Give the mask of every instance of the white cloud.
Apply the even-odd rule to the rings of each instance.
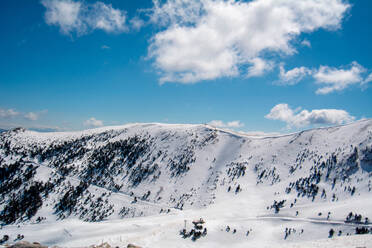
[[[254,58],[250,61],[251,65],[248,69],[248,72],[247,76],[250,77],[262,76],[266,71],[270,71],[274,66],[272,62],[271,61],[267,61],[263,59],[256,57],[258,58]]]
[[[370,73],[365,79],[362,83],[364,85],[370,83],[368,82],[372,82],[372,73]]]
[[[220,120],[213,120],[208,123],[209,125],[221,128],[239,128],[244,126],[244,124],[237,120],[238,121],[234,121],[228,122],[226,123]]]
[[[130,22],[131,26],[134,30],[138,30],[142,28],[145,24],[145,23],[142,19],[138,17],[135,17],[131,19]]]
[[[125,12],[117,9],[114,9],[111,5],[107,5],[101,2],[96,2],[93,6],[94,13],[88,22],[90,21],[92,26],[96,28],[101,29],[107,32],[120,32],[128,30],[126,24],[125,26],[126,16]]]
[[[18,112],[13,109],[1,109],[0,107],[0,118],[11,118],[19,116],[21,116],[26,119],[33,121],[35,121],[39,119],[40,115],[47,113],[47,110],[43,110],[38,112],[34,112],[22,113]]]
[[[310,125],[323,124],[341,124],[348,123],[356,119],[347,112],[343,110],[333,109],[322,109],[309,111],[307,110],[294,110],[289,107],[288,104],[279,104],[272,108],[269,114],[264,117],[272,120],[279,120],[287,123],[288,128],[293,127],[301,127]]]
[[[16,116],[20,114],[13,109],[1,109],[0,107],[0,118],[11,118]]]
[[[60,26],[61,32],[67,34],[74,30],[79,30],[80,32],[84,31],[85,27],[83,21],[79,17],[79,13],[82,7],[80,2],[76,2],[69,0],[62,1],[54,0],[45,0],[41,2],[47,9],[45,16],[46,22],[50,25],[56,25]]]
[[[97,120],[96,118],[92,117],[91,118],[85,121],[84,120],[84,124],[83,122],[84,126],[93,127],[100,127],[104,125],[102,120]]]
[[[364,74],[368,71],[365,68],[356,62],[353,62],[349,65],[338,68],[327,66],[321,66],[317,69],[312,69],[305,67],[297,67],[290,70],[286,71],[282,62],[279,66],[280,71],[279,76],[278,85],[292,85],[296,84],[300,81],[306,76],[312,76],[315,81],[315,83],[322,86],[321,88],[317,89],[316,94],[328,94],[335,91],[339,91],[343,90],[352,85],[358,84],[362,87],[372,81],[372,73],[367,76]]]
[[[93,30],[98,29],[104,30],[106,32],[122,32],[127,30],[126,21],[126,12],[113,8],[111,4],[105,4],[102,2],[90,3],[81,1],[69,0],[42,0],[41,2],[46,9],[45,18],[47,24],[52,25],[59,26],[62,33],[67,34],[77,33],[79,35],[85,34]]]
[[[286,72],[282,63],[280,66],[280,72],[279,77],[280,79],[279,84],[284,85],[292,85],[296,84],[303,79],[306,75],[310,75],[312,72],[311,70],[305,67],[297,67],[287,71]]]
[[[108,50],[112,48],[106,45],[102,45],[101,48],[103,50]]]
[[[39,117],[40,116],[36,113],[34,112],[30,112],[26,114],[25,113],[24,117],[29,120],[36,121]]]
[[[232,122],[228,122],[227,125],[228,127],[235,128],[243,127],[245,125],[239,121],[230,121]]]
[[[332,67],[326,66],[321,66],[313,76],[317,83],[324,86],[320,88],[315,92],[318,94],[326,94],[330,93],[334,91],[340,91],[344,89],[353,84],[359,84],[363,83],[363,79],[362,74],[367,70],[356,62],[354,62],[350,65],[350,69],[340,69]]]
[[[151,10],[150,20],[152,23],[159,24],[163,26],[178,24],[182,25],[196,23],[200,18],[202,14],[203,10],[203,0],[192,0],[194,1],[186,0],[167,0],[166,2],[159,0],[153,0],[154,7]]]
[[[49,111],[46,110],[41,110],[43,111],[34,112],[30,112],[26,113],[23,115],[24,117],[25,118],[32,121],[35,121],[39,119],[40,115],[45,114]]]
[[[295,48],[290,44],[302,33],[309,33],[321,28],[332,30],[339,28],[345,12],[351,6],[342,0],[308,0],[304,1],[292,0],[257,0],[246,2],[235,0],[201,0],[197,1],[175,0],[169,0],[162,4],[158,1],[154,0],[155,7],[151,18],[153,22],[165,26],[165,30],[158,33],[152,38],[149,50],[149,57],[153,59],[155,67],[160,70],[161,75],[160,82],[170,82],[193,83],[203,80],[209,80],[224,77],[233,77],[242,74],[241,68],[248,67],[247,72],[248,77],[262,74],[268,63],[264,57],[271,54],[290,55],[296,52]]]
[[[305,39],[301,42],[302,47],[303,46],[305,46],[311,48],[311,44],[309,40]]]

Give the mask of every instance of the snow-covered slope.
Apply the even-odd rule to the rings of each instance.
[[[117,127],[107,127],[79,132],[41,133],[19,129],[0,133],[0,220],[4,226],[0,231],[0,235],[10,234],[10,241],[16,239],[17,234],[23,234],[27,240],[33,239],[49,245],[88,245],[106,240],[115,243],[135,242],[145,247],[192,247],[197,244],[201,247],[220,247],[228,245],[232,247],[265,247],[273,244],[315,240],[328,237],[330,229],[335,229],[335,235],[354,234],[356,225],[370,228],[366,217],[372,217],[372,120],[364,120],[349,125],[311,130],[293,134],[271,137],[246,136],[205,125],[133,124]],[[190,220],[201,217],[205,218],[208,234],[194,242],[189,238],[183,239],[179,233],[186,219],[186,229],[191,229]]]

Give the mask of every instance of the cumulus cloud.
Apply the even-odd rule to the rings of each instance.
[[[282,63],[280,66],[280,72],[279,77],[280,79],[279,84],[284,85],[292,85],[296,84],[303,79],[306,75],[310,75],[312,72],[311,70],[305,67],[297,67],[287,71],[285,71],[284,66]]]
[[[83,122],[84,126],[91,127],[100,127],[104,125],[102,120],[97,120],[96,118],[92,117],[91,118],[85,121],[84,120],[84,124]]]
[[[372,72],[370,75],[366,76],[367,69],[366,69],[355,61],[347,66],[342,66],[338,68],[327,66],[321,66],[316,69],[312,69],[305,67],[297,67],[287,71],[286,71],[282,62],[279,66],[279,79],[277,83],[279,85],[292,85],[296,84],[302,80],[305,76],[310,76],[314,79],[316,84],[322,86],[315,92],[318,94],[328,94],[337,91],[341,91],[352,85],[358,85],[363,86],[372,81]]]
[[[0,108],[0,118],[11,118],[16,116],[19,115],[19,112],[17,112],[13,109],[4,109]]]
[[[178,0],[169,0],[164,3],[154,0],[154,8],[151,18],[152,22],[165,26],[164,30],[158,33],[152,38],[149,50],[149,57],[153,59],[155,67],[159,70],[161,75],[160,82],[170,82],[193,83],[203,80],[209,80],[224,77],[233,77],[242,74],[241,68],[247,68],[247,76],[253,76],[260,75],[269,67],[264,55],[272,54],[289,55],[297,52],[291,43],[302,33],[309,33],[321,28],[332,30],[339,28],[345,13],[350,6],[342,0],[309,0],[305,1],[291,0],[257,0],[246,2],[235,0],[198,0],[194,1]]]
[[[266,71],[268,71],[272,70],[274,66],[273,62],[262,59],[257,57],[258,58],[254,58],[250,61],[251,65],[248,69],[248,73],[247,76],[250,77],[262,76]]]
[[[294,110],[289,107],[288,104],[278,104],[271,109],[270,113],[265,116],[265,118],[273,120],[279,120],[287,123],[288,128],[295,127],[302,127],[310,125],[325,124],[341,124],[348,123],[356,119],[344,110],[332,109],[322,109],[307,111],[309,110]]]
[[[228,122],[226,123],[220,120],[213,120],[208,123],[209,125],[221,128],[239,128],[244,126],[244,124],[237,120],[235,121]]]
[[[97,2],[93,3],[71,0],[42,0],[41,3],[46,8],[45,17],[45,22],[49,25],[59,26],[61,33],[69,35],[73,33],[80,35],[82,35],[96,29],[100,29],[106,32],[123,32],[127,30],[126,21],[126,12],[113,8],[111,4],[106,4],[102,2]]]
[[[319,85],[325,85],[316,91],[317,94],[327,94],[336,91],[340,91],[346,88],[351,85],[360,83],[359,84],[363,83],[363,79],[362,74],[367,70],[356,62],[352,62],[349,69],[340,69],[332,67],[326,66],[321,66],[313,76],[316,81]]]

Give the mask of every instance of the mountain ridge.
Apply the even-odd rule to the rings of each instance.
[[[6,230],[14,225],[25,225],[43,223],[51,225],[66,220],[76,220],[88,222],[115,221],[124,218],[154,218],[150,216],[176,216],[191,213],[209,216],[213,213],[224,220],[232,214],[236,220],[292,216],[298,211],[307,218],[319,218],[317,211],[331,208],[333,221],[343,222],[350,211],[356,211],[364,217],[372,216],[372,212],[365,208],[370,201],[372,161],[372,120],[364,120],[347,125],[315,129],[274,137],[249,137],[201,124],[134,124],[75,132],[41,133],[19,129],[2,133],[0,137],[0,201],[1,221]],[[28,207],[21,207],[25,201],[31,202]],[[351,232],[350,227],[344,227],[344,232]],[[240,211],[243,206],[251,211]],[[367,202],[360,201],[367,196]],[[314,210],[310,210],[307,206],[313,206]],[[46,242],[51,245],[60,243]],[[221,211],[229,208],[229,212]]]
[[[367,118],[348,123],[335,125],[316,127],[289,133],[279,133],[276,135],[271,134],[270,132],[268,136],[264,131],[262,135],[250,135],[251,132],[237,131],[227,128],[223,128],[214,126],[210,124],[206,124],[198,123],[194,124],[176,123],[147,122],[142,123],[142,122],[127,123],[122,125],[113,125],[86,129],[82,130],[70,131],[56,131],[46,132],[38,131],[21,127],[10,129],[0,129],[3,132],[7,132],[17,130],[22,130],[36,133],[41,134],[73,134],[96,133],[113,130],[123,129],[135,126],[140,126],[144,127],[149,126],[179,127],[187,128],[188,127],[204,127],[214,129],[221,131],[239,136],[246,137],[250,137],[269,138],[273,138],[292,135],[305,132],[318,130],[338,128],[341,127],[357,124],[357,123],[370,122],[372,118]]]

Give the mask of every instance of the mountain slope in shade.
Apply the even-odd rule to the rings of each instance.
[[[0,234],[9,234],[13,241],[18,234],[24,234],[26,238],[36,238],[48,245],[59,245],[76,246],[97,243],[104,239],[119,244],[134,241],[145,247],[161,247],[165,245],[176,247],[193,247],[196,243],[201,247],[216,247],[229,245],[233,247],[263,247],[279,243],[283,244],[327,238],[331,228],[336,231],[335,235],[354,234],[356,226],[370,227],[368,217],[372,218],[372,182],[372,120],[366,120],[343,126],[316,129],[293,134],[271,137],[246,136],[204,125],[133,124],[117,127],[108,127],[78,132],[41,133],[19,129],[0,133],[0,221],[4,227],[0,230]],[[179,235],[185,220],[187,229],[191,228],[190,221],[201,216],[205,219],[208,234],[194,242]]]

